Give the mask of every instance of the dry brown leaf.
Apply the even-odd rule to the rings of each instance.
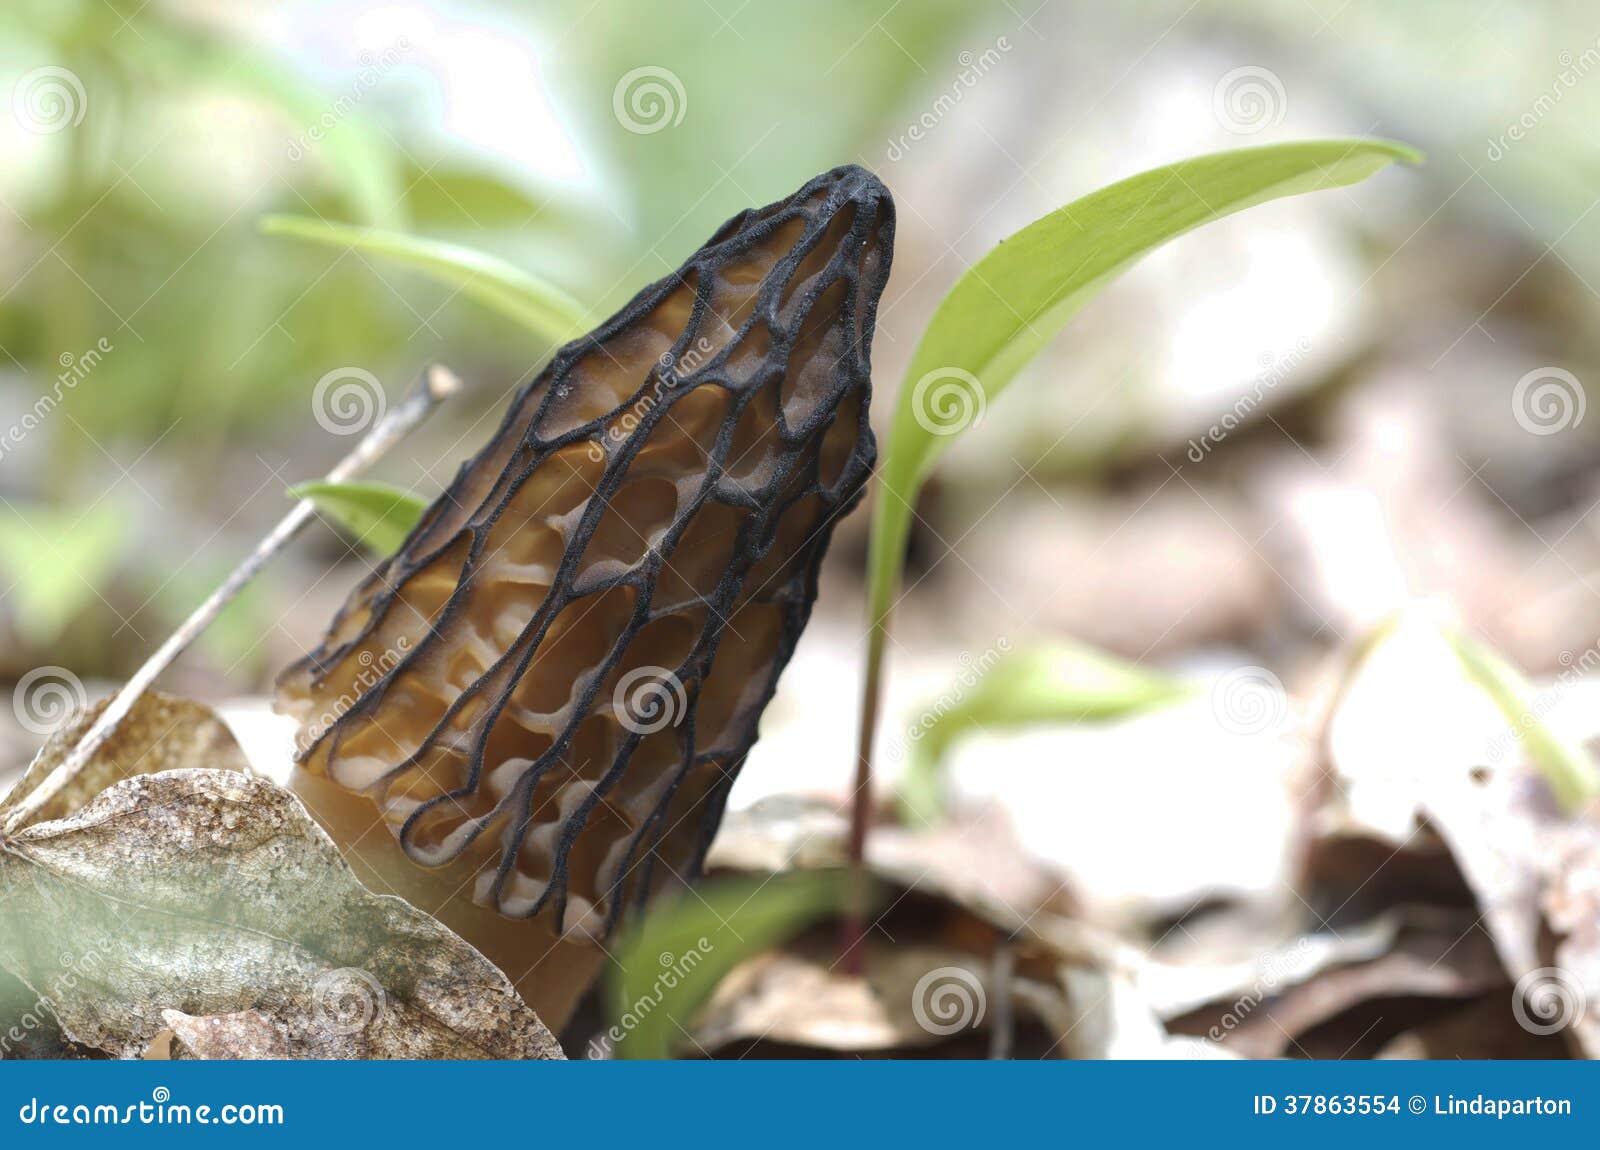
[[[71,991],[50,996],[67,1037],[120,1057],[138,1057],[166,1024],[164,1009],[200,1019],[254,1010],[280,1028],[290,1057],[383,1058],[561,1058],[558,1043],[495,967],[438,922],[398,899],[373,895],[360,885],[332,842],[290,794],[267,782],[226,771],[185,769],[118,782],[68,819],[30,825],[7,842],[0,858],[0,964],[40,993],[71,979]]]
[[[284,1030],[262,1013],[252,1010],[217,1016],[197,1018],[175,1010],[164,1010],[161,1015],[174,1036],[170,1057],[209,1060],[270,1060],[291,1057]]]
[[[228,727],[208,705],[152,690],[142,696],[77,775],[27,822],[32,824],[66,817],[112,784],[133,776],[189,767],[204,767],[250,774],[248,760]],[[109,698],[80,711],[50,735],[26,771],[0,802],[0,822],[63,761],[109,703]]]
[[[1253,1058],[1270,1058],[1303,1051],[1297,1044],[1307,1033],[1348,1011],[1380,999],[1464,999],[1507,986],[1507,979],[1490,940],[1467,913],[1428,926],[1404,928],[1391,949],[1372,960],[1325,970],[1301,983],[1189,1014],[1174,1023],[1187,1034],[1207,1034],[1232,1052]]]
[[[1600,824],[1593,810],[1572,817],[1561,812],[1541,777],[1528,768],[1479,770],[1472,785],[1438,789],[1423,800],[1427,818],[1444,839],[1483,910],[1485,923],[1517,988],[1512,1004],[1533,1034],[1570,1030],[1585,1057],[1600,1058],[1600,953],[1600,896],[1595,877],[1600,867]]]

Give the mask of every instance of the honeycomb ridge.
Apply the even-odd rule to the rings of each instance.
[[[894,211],[887,189],[870,173],[851,165],[817,176],[785,200],[735,216],[673,274],[644,289],[597,330],[567,345],[514,398],[498,431],[427,510],[400,549],[355,589],[318,647],[279,678],[279,707],[301,720],[296,756],[303,768],[371,799],[411,860],[430,867],[468,858],[477,870],[473,899],[513,919],[549,914],[564,933],[602,938],[660,887],[696,877],[766,705],[812,611],[821,561],[836,522],[857,503],[876,456],[868,418],[871,337],[892,254]]]

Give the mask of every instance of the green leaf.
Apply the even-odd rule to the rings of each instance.
[[[1569,813],[1579,811],[1600,795],[1600,771],[1582,747],[1565,742],[1546,725],[1536,703],[1529,701],[1533,690],[1520,672],[1500,655],[1456,630],[1446,628],[1443,635],[1457,655],[1469,679],[1489,696],[1546,780],[1556,798]]]
[[[869,565],[870,619],[881,625],[892,606],[918,489],[944,450],[1098,291],[1149,251],[1203,224],[1273,199],[1356,183],[1397,160],[1418,162],[1419,154],[1400,144],[1378,140],[1327,140],[1276,145],[1206,155],[1142,173],[1088,195],[1032,223],[996,247],[963,275],[939,306],[913,356],[900,393],[879,472],[881,491],[875,506]]]
[[[1073,724],[1122,718],[1166,705],[1187,696],[1190,688],[1171,677],[1136,666],[1081,644],[1049,644],[997,654],[991,650],[968,665],[960,678],[945,693],[925,706],[906,728],[913,751],[900,787],[901,810],[909,825],[938,822],[943,815],[943,760],[951,744],[962,734],[974,730],[998,731],[1047,724]]]
[[[79,513],[36,506],[7,504],[0,512],[0,568],[4,568],[10,588],[3,601],[19,635],[30,644],[41,646],[56,640],[68,625],[96,601],[118,565],[128,533],[127,515],[106,502],[85,513]]]
[[[849,890],[849,874],[839,870],[798,871],[773,877],[727,879],[705,883],[677,903],[655,909],[635,934],[623,942],[616,955],[620,975],[611,986],[612,1027],[595,1042],[614,1049],[618,1056],[634,1059],[665,1059],[680,1045],[698,1009],[707,1001],[723,978],[745,959],[784,942],[821,917],[845,908]]]
[[[312,500],[320,514],[338,524],[376,555],[386,557],[394,553],[417,523],[429,504],[427,500],[410,492],[383,483],[368,481],[330,482],[318,480],[301,483],[289,488],[291,498]]]
[[[283,142],[289,163],[298,165],[309,156],[327,171],[353,211],[366,222],[389,227],[405,227],[404,152],[346,92],[324,91],[290,66],[231,37],[196,28],[166,14],[145,11],[137,27],[137,66],[181,91],[192,92],[207,83],[239,92],[282,109],[289,128]]]
[[[259,225],[264,234],[294,238],[392,259],[454,288],[522,325],[527,330],[553,343],[565,343],[588,329],[584,309],[565,292],[491,255],[461,246],[383,230],[328,223],[294,215],[274,215],[263,218]]]

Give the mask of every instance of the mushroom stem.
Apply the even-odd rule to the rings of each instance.
[[[192,644],[244,587],[287,545],[316,512],[311,500],[301,500],[120,689],[66,758],[11,813],[0,832],[13,832],[44,807],[91,759],[146,690]],[[441,402],[460,391],[461,381],[449,368],[431,364],[401,403],[389,411],[346,457],[325,475],[326,482],[339,482],[361,474],[427,418]]]

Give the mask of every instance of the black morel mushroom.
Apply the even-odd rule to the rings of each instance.
[[[566,346],[517,397],[495,438],[464,467],[397,552],[354,592],[321,646],[280,680],[281,706],[300,719],[302,769],[370,798],[411,861],[469,876],[474,901],[512,919],[546,918],[555,933],[597,939],[664,884],[692,878],[702,861],[765,707],[808,619],[831,529],[859,498],[876,452],[868,422],[869,352],[877,305],[889,271],[894,223],[889,192],[869,172],[846,166],[812,180],[786,200],[736,216],[674,274],[647,288],[595,332]]]

